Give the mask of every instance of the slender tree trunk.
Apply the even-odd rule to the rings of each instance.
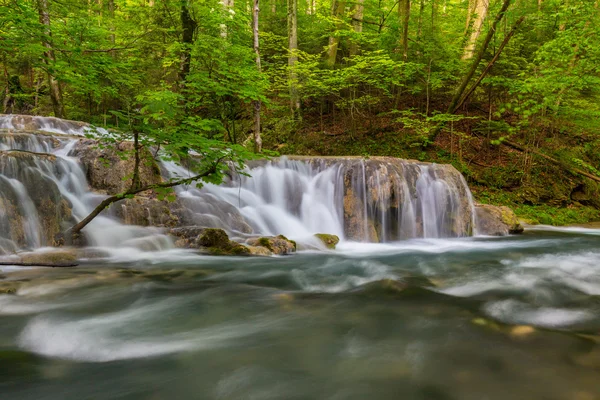
[[[479,65],[496,31],[497,25],[503,18],[510,5],[512,0],[504,0],[502,7],[494,20],[481,46],[475,55],[467,72],[463,78],[453,97],[453,98],[447,110],[447,114],[452,114],[456,112],[459,103],[468,85],[476,72]],[[428,139],[431,144],[434,141],[445,124],[441,123],[431,132]]]
[[[234,0],[220,0],[220,2],[225,13],[225,18],[229,18],[229,13],[232,8],[233,10],[234,4]],[[223,23],[220,27],[221,31],[221,37],[226,38],[227,38],[228,34],[227,25]]]
[[[261,72],[261,61],[259,47],[259,0],[253,0],[252,26],[253,34],[253,46],[256,57],[256,65],[259,72]],[[253,101],[254,115],[254,151],[259,154],[262,150],[261,127],[261,101],[257,99]]]
[[[353,17],[352,24],[354,32],[357,34],[357,38],[361,32],[362,34],[363,28],[364,4],[364,0],[357,0],[353,7]],[[358,42],[355,39],[350,46],[350,55],[353,56],[358,55],[360,51],[360,47]]]
[[[467,11],[465,27],[464,34],[465,38],[468,34],[471,26],[472,18],[473,14],[476,7],[477,3],[478,0],[468,0],[467,7]]]
[[[462,59],[467,60],[473,58],[477,43],[482,31],[485,19],[487,16],[489,5],[490,0],[477,0],[475,7],[475,19],[473,23],[473,28],[470,36],[465,47]]]
[[[510,32],[506,35],[494,56],[489,62],[483,71],[475,82],[458,103],[455,108],[455,110],[459,109],[472,94],[480,84],[489,72],[495,63],[498,59],[504,48],[508,43],[520,25],[525,19],[523,15],[515,24],[512,28]]]
[[[180,88],[184,87],[186,78],[190,71],[191,61],[191,52],[194,39],[194,35],[197,25],[196,21],[192,17],[186,0],[181,1],[180,17],[182,28],[182,44],[183,46],[181,55],[179,77],[179,84]]]
[[[327,65],[331,68],[335,66],[340,39],[338,35],[332,35],[329,39],[329,46],[327,54]],[[345,11],[346,2],[343,0],[334,0],[332,6],[332,16],[340,21],[336,25],[336,30],[342,29],[343,25],[342,19],[344,15]]]
[[[418,20],[417,27],[417,42],[420,42],[420,39],[422,31],[422,23],[425,5],[425,4],[424,0],[420,0],[420,4]]]
[[[297,22],[298,4],[298,0],[287,0],[287,14],[289,54],[288,58],[289,76],[290,104],[292,119],[295,119],[300,108],[300,102],[297,87],[297,79],[296,66],[298,59],[298,26]]]
[[[408,58],[408,40],[409,24],[410,16],[411,0],[400,0],[398,7],[398,11],[400,20],[402,25],[401,44],[403,59],[405,62]]]
[[[140,170],[140,152],[139,135],[139,131],[134,131],[134,166],[133,170],[132,183],[130,189],[132,191],[139,189],[141,187]]]
[[[62,118],[66,118],[66,114],[64,106],[61,86],[53,74],[52,70],[56,61],[55,54],[51,42],[51,27],[48,0],[37,0],[38,11],[39,15],[39,20],[43,27],[43,35],[42,44],[46,50],[44,53],[44,61],[48,70],[48,81],[51,100],[55,117]]]

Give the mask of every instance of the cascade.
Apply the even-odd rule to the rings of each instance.
[[[249,176],[231,176],[220,186],[208,184],[199,189],[193,185],[176,188],[177,200],[170,208],[177,208],[179,225],[194,225],[224,228],[236,239],[260,235],[282,235],[301,240],[309,238],[316,233],[332,233],[347,241],[390,242],[413,238],[440,238],[469,236],[474,233],[474,203],[463,176],[452,167],[384,157],[365,159],[357,157],[283,157],[275,160],[258,161],[248,166]],[[9,115],[0,117],[0,253],[13,252],[17,249],[34,248],[51,245],[54,235],[84,217],[104,198],[105,194],[91,190],[75,148],[85,140],[78,138],[93,130],[84,124],[53,118]],[[93,221],[85,230],[88,245],[105,247],[133,247],[145,250],[161,250],[173,247],[172,241],[162,233],[160,218],[150,222],[151,227],[128,225],[135,218],[127,218],[131,205],[116,205]],[[162,162],[163,177],[189,176],[190,172],[180,166],[167,162]]]
[[[439,238],[471,236],[474,229],[474,206],[471,194],[462,175],[451,166],[430,164],[382,157],[377,157],[366,160],[358,157],[335,158],[283,157],[277,160],[251,165],[248,172],[251,176],[234,176],[223,185],[207,185],[203,188],[187,187],[178,189],[178,196],[191,204],[196,214],[202,216],[214,226],[241,233],[247,233],[231,223],[233,207],[251,228],[251,232],[266,235],[280,234],[299,239],[321,232],[332,233],[346,240],[373,242],[388,242],[413,238]],[[185,169],[172,164],[164,164],[171,177],[190,175]]]

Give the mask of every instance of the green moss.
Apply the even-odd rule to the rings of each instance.
[[[317,238],[328,248],[331,249],[335,249],[337,244],[339,243],[339,237],[335,235],[329,234],[318,233],[318,234],[313,235]]]
[[[518,218],[530,224],[539,224],[559,226],[574,224],[579,224],[600,221],[600,210],[590,206],[577,206],[561,207],[544,204],[531,205],[523,204],[524,201],[520,192],[512,192],[497,190],[482,190],[478,191],[474,188],[475,195],[478,201],[482,203],[500,205],[505,205],[513,209]]]
[[[281,239],[285,240],[293,244],[294,250],[297,250],[297,245],[296,241],[288,239],[288,238],[283,235],[278,235],[277,237]]]

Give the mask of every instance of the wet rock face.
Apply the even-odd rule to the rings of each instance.
[[[52,245],[54,236],[73,223],[70,203],[62,195],[53,177],[60,177],[67,169],[61,161],[50,155],[18,151],[1,151],[0,156],[0,236],[11,241],[19,248],[36,247]]]
[[[453,237],[470,236],[473,231],[473,204],[469,190],[461,174],[452,165],[438,165],[385,157],[377,157],[367,160],[343,159],[339,161],[343,170],[343,201],[344,231],[348,239],[362,241],[381,242],[418,237]]]
[[[523,228],[515,214],[509,207],[478,204],[475,207],[476,211],[477,229],[477,233],[482,235],[497,236],[502,236],[510,234],[518,234],[523,232]]]
[[[86,172],[88,183],[92,189],[110,194],[122,193],[130,187],[135,163],[133,155],[133,142],[121,142],[114,148],[100,148],[95,140],[87,139],[82,139],[73,150],[72,155],[79,158]],[[140,181],[143,186],[162,182],[160,168],[148,150],[143,150],[141,154],[140,173]]]
[[[171,202],[149,197],[136,197],[132,199],[126,199],[114,205],[109,211],[117,218],[124,223],[130,225],[148,226],[165,227],[172,228],[180,225],[180,221],[184,218],[185,210],[179,200]]]

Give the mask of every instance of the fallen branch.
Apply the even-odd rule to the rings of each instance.
[[[42,262],[38,263],[16,262],[0,262],[0,266],[12,266],[35,267],[39,267],[62,268],[66,268],[75,267],[79,265],[78,263],[72,263],[68,262],[62,263],[46,263]]]
[[[560,166],[565,170],[575,176],[581,175],[596,182],[600,182],[600,177],[587,172],[577,168],[572,167],[564,162],[542,153],[536,150],[527,148],[516,143],[506,140],[500,142],[506,146],[522,152],[528,152],[532,154],[536,155],[549,161]]]

